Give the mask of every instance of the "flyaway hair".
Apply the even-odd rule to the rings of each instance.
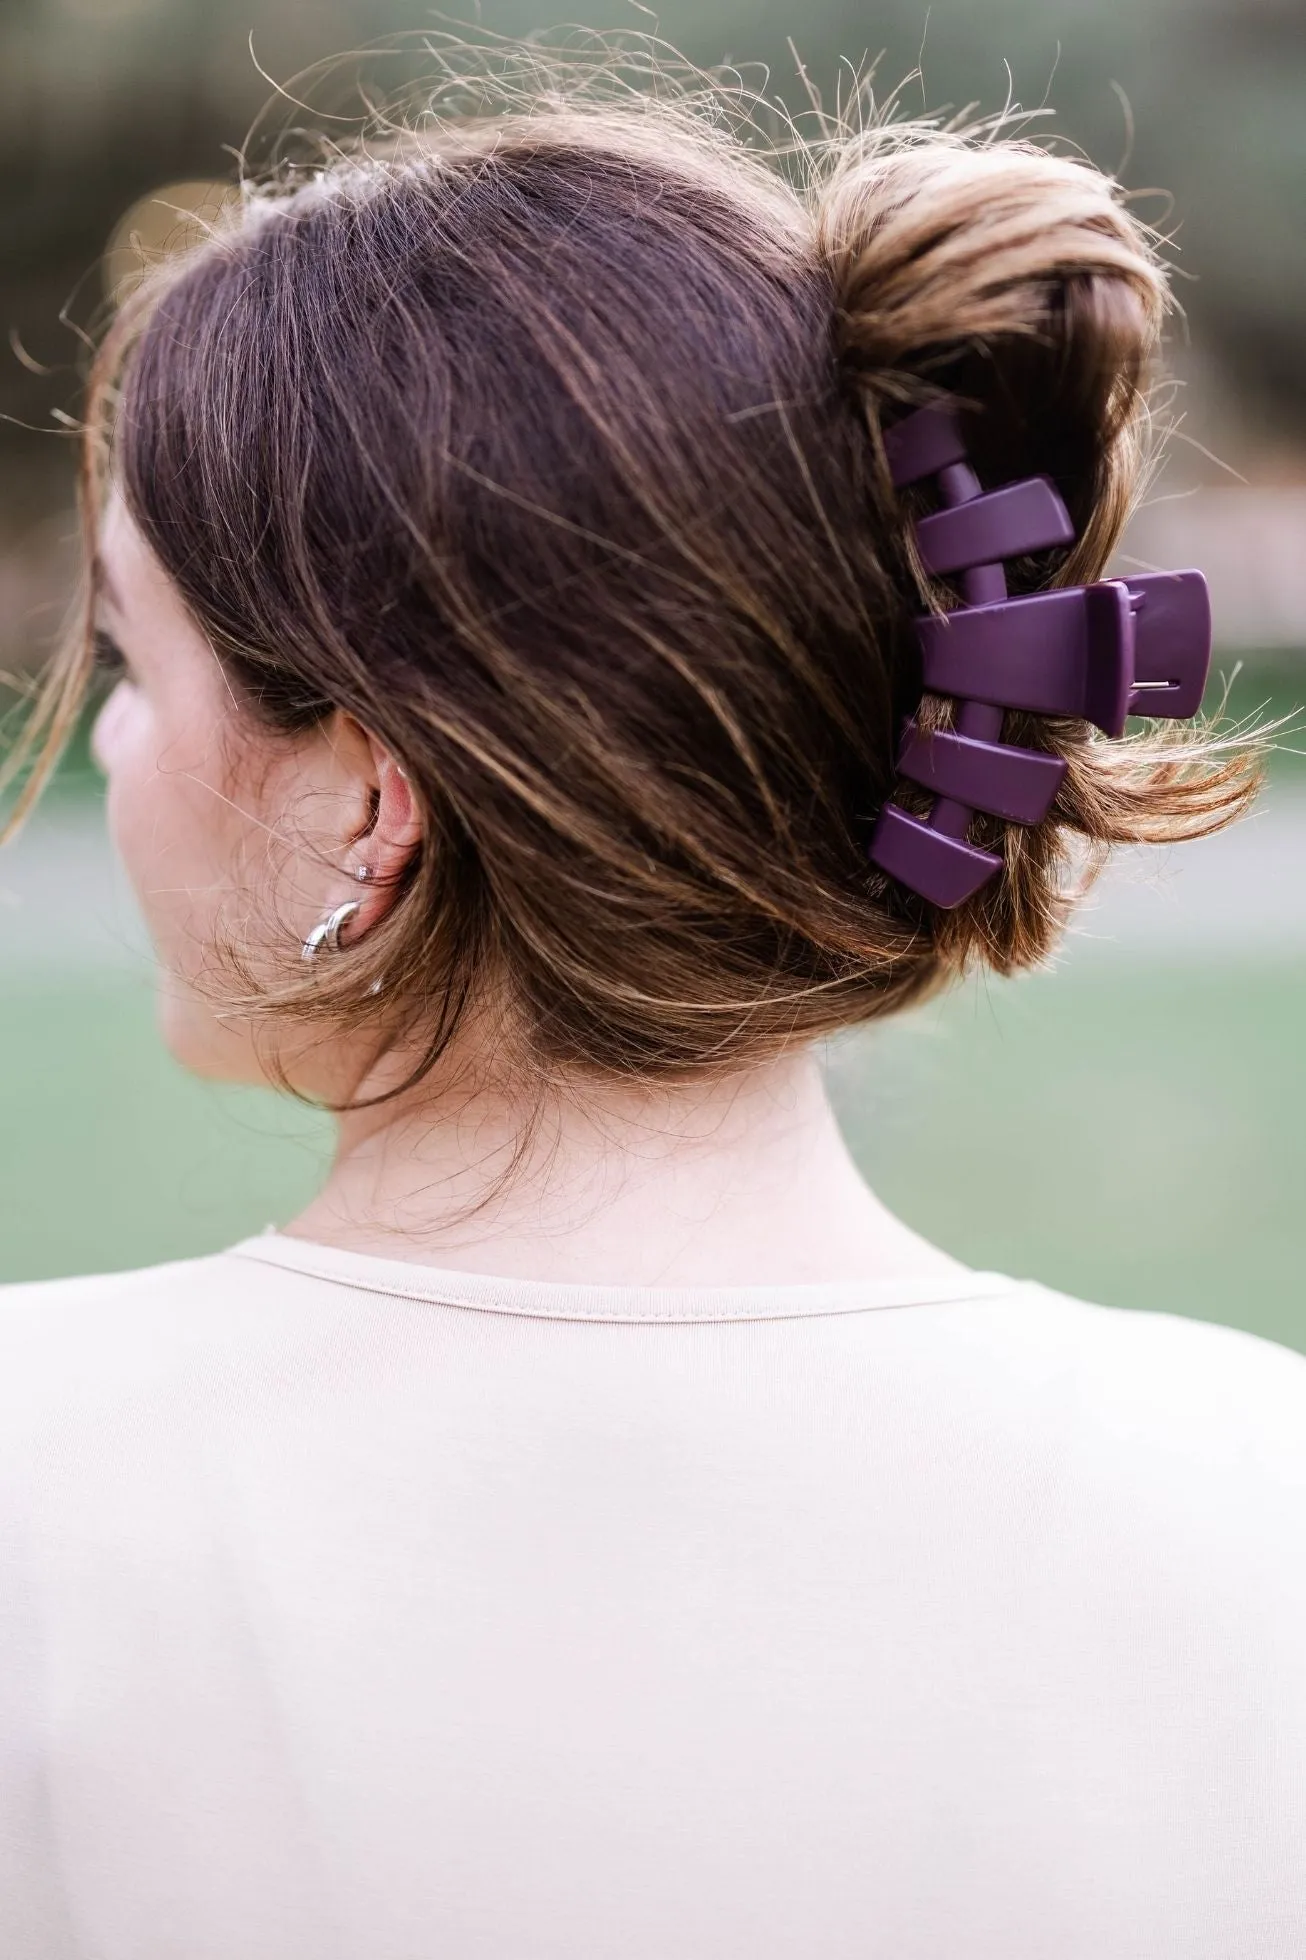
[[[1046,820],[1032,827],[977,816],[972,842],[1003,856],[1003,874],[951,912],[915,900],[867,860],[867,840],[892,786],[899,728],[921,699],[914,616],[956,596],[924,571],[910,541],[923,493],[893,491],[882,438],[896,418],[945,394],[960,401],[971,458],[984,481],[1047,474],[1074,520],[1077,542],[1007,564],[1012,594],[1099,579],[1146,475],[1148,404],[1169,291],[1158,244],[1101,171],[993,120],[962,126],[868,111],[801,144],[701,82],[621,88],[604,61],[544,74],[500,92],[488,74],[472,107],[381,119],[349,148],[253,181],[209,237],[144,280],[107,335],[92,378],[83,496],[91,536],[110,478],[220,658],[253,732],[290,740],[339,707],[373,730],[409,772],[425,835],[395,908],[360,944],[306,970],[285,921],[266,922],[286,949],[284,986],[255,992],[237,931],[222,954],[226,998],[252,1013],[423,1039],[415,1080],[447,1046],[469,1002],[490,998],[540,1068],[671,1077],[741,1065],[920,999],[978,960],[1003,973],[1042,962],[1108,845],[1196,837],[1237,817],[1256,789],[1257,754],[1201,732],[1148,727],[1108,742],[1083,721],[1008,715],[1007,739],[1065,758],[1066,777]],[[75,641],[46,682],[47,764],[72,725],[90,672],[86,644]],[[926,700],[923,725],[942,725],[949,705]]]

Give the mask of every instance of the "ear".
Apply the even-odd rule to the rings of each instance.
[[[350,741],[372,812],[369,823],[356,835],[348,866],[351,877],[356,877],[358,866],[367,867],[368,879],[354,883],[350,894],[361,906],[346,930],[350,940],[360,937],[391,909],[398,878],[422,840],[422,819],[405,773],[385,746],[352,717],[348,717]]]

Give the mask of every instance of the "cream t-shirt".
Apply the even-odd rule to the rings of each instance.
[[[1306,1953],[1306,1359],[1227,1328],[1102,1308],[983,1272],[946,1284],[655,1291],[499,1281],[314,1246],[268,1231],[217,1255],[107,1276],[0,1287],[0,1955],[5,1960],[1029,1960],[1301,1960]]]

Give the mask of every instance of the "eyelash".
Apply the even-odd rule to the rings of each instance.
[[[94,666],[97,673],[113,680],[131,678],[125,655],[111,635],[101,628],[96,630],[93,637]]]

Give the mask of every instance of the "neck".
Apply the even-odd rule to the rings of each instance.
[[[860,1178],[834,1120],[817,1057],[810,1049],[718,1081],[653,1089],[622,1084],[553,1091],[527,1122],[519,1100],[491,1087],[459,1088],[450,1073],[407,1099],[341,1116],[334,1164],[319,1196],[285,1228],[287,1234],[358,1251],[499,1276],[616,1285],[816,1284],[957,1273],[956,1263],[921,1240],[883,1207]]]

